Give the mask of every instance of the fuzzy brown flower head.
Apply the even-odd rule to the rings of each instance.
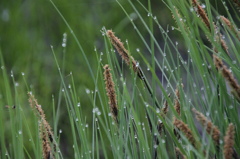
[[[207,133],[211,135],[214,142],[217,147],[219,145],[220,135],[220,131],[217,126],[216,126],[210,121],[201,113],[194,108],[191,110],[195,113],[196,117],[197,120],[200,121],[203,126],[207,128],[206,129]]]
[[[174,119],[174,123],[173,123],[176,128],[183,132],[183,133],[192,145],[196,148],[197,146],[196,141],[191,130],[189,128],[187,124],[186,124],[182,121],[175,118]]]
[[[176,157],[178,159],[186,159],[186,156],[184,155],[183,154],[179,148],[175,147]]]
[[[234,96],[235,94],[237,98],[240,98],[240,86],[235,78],[234,78],[232,73],[228,70],[226,65],[224,65],[222,61],[218,56],[214,55],[213,54],[214,62],[214,63],[216,67],[221,73],[226,80],[229,84],[234,92]]]
[[[229,124],[226,134],[224,138],[224,155],[225,159],[232,159],[234,151],[233,147],[234,145],[234,135],[235,133],[234,126],[231,122],[231,124]]]
[[[41,105],[38,104],[37,100],[32,93],[28,93],[29,97],[29,101],[30,105],[32,108],[36,113],[35,113],[38,117],[41,122],[40,126],[41,126],[39,130],[40,130],[41,137],[42,141],[43,153],[44,158],[48,158],[50,154],[50,153],[54,156],[52,152],[51,151],[50,145],[49,144],[49,140],[54,146],[54,152],[56,149],[56,144],[54,140],[54,136],[52,131],[51,128],[50,124],[48,123],[46,119],[45,114],[41,106]]]
[[[104,70],[104,78],[106,87],[105,88],[107,92],[107,95],[109,100],[109,104],[113,119],[118,123],[117,117],[118,115],[118,109],[116,96],[115,87],[114,89],[115,85],[113,81],[112,76],[112,75],[110,71],[111,70],[109,66],[110,65],[105,65],[104,68],[105,72]]]
[[[126,50],[123,44],[120,39],[115,36],[114,34],[115,33],[111,31],[113,30],[108,30],[107,32],[107,36],[108,36],[112,44],[118,52],[127,65],[131,65],[129,64],[132,63],[133,70],[138,73],[139,73],[139,69],[137,63],[131,55],[130,57],[128,50]]]
[[[226,18],[224,16],[220,16],[220,19],[230,28],[232,28],[231,22]]]

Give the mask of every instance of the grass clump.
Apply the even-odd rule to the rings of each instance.
[[[208,1],[202,3],[196,0],[186,1],[175,1],[167,0],[163,2],[171,14],[176,26],[166,26],[159,23],[158,18],[163,18],[155,13],[150,0],[145,4],[139,1],[116,2],[126,15],[125,17],[133,27],[131,27],[140,38],[135,40],[143,44],[137,48],[133,48],[134,41],[120,40],[128,36],[102,27],[102,50],[94,49],[95,56],[93,61],[85,51],[73,30],[55,3],[49,0],[70,31],[72,35],[68,41],[75,40],[77,45],[86,64],[86,68],[77,69],[69,74],[65,72],[66,53],[61,59],[53,45],[51,49],[58,73],[57,77],[48,75],[57,79],[59,89],[56,95],[52,94],[52,100],[46,99],[48,106],[40,106],[33,95],[38,92],[30,86],[24,74],[21,79],[24,86],[16,84],[14,72],[9,76],[4,63],[2,51],[0,53],[2,72],[2,82],[4,87],[0,89],[2,96],[0,104],[6,106],[7,113],[0,112],[0,154],[1,158],[123,158],[215,158],[219,159],[226,158],[239,159],[240,141],[239,102],[240,97],[239,74],[239,31],[237,27],[239,16],[233,16],[227,7],[236,10],[232,3],[239,4],[234,0],[228,7],[225,3],[217,4],[222,6],[226,15],[221,15],[221,11]],[[90,87],[76,85],[76,75],[80,71],[87,72],[90,78],[85,79],[91,83]],[[128,8],[124,7],[126,2],[138,18],[133,20]],[[63,48],[66,52],[66,34],[64,34]],[[26,105],[28,100],[33,112]],[[178,36],[180,40],[175,41],[174,36]],[[146,30],[145,36],[140,30]]]

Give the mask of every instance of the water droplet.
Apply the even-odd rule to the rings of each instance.
[[[67,33],[64,33],[63,36],[62,47],[66,47],[67,39]]]
[[[78,120],[80,119],[76,118],[76,122],[80,121]]]
[[[61,128],[59,131],[60,135],[62,132]]]
[[[145,106],[148,107],[149,107],[149,104],[146,102],[144,102]]]
[[[101,115],[101,112],[99,111],[98,110],[97,115]]]
[[[89,94],[90,94],[90,90],[89,89],[85,89],[86,93]]]
[[[81,106],[80,101],[78,104],[77,102],[77,107],[80,107]]]
[[[232,109],[234,108],[233,105],[230,105],[229,108]]]
[[[166,143],[166,142],[163,138],[161,141],[162,143]]]
[[[25,74],[24,72],[21,73],[23,77]]]
[[[87,129],[89,125],[87,124],[85,126]]]
[[[64,89],[62,89],[62,92],[64,92]]]
[[[151,13],[148,13],[147,15],[148,17],[151,16]]]
[[[209,112],[206,112],[206,113],[207,118],[210,114]]]
[[[156,111],[156,113],[160,113],[160,109],[157,108]]]
[[[22,133],[21,129],[20,131],[19,129],[18,134],[21,135]]]
[[[172,28],[171,26],[172,30],[176,29],[172,26]]]
[[[223,144],[223,141],[221,140],[218,142],[221,144]]]
[[[136,65],[136,67],[139,67],[139,62],[137,62]]]
[[[196,84],[194,82],[193,85],[194,89],[196,86]]]
[[[18,81],[17,83],[16,81],[15,86],[18,87],[19,85]]]
[[[140,49],[138,48],[135,50],[138,52],[140,52]]]
[[[155,149],[159,146],[155,144],[154,147]]]
[[[203,9],[207,7],[205,6],[207,5],[203,4],[201,6]]]
[[[71,85],[69,83],[68,88],[71,89]]]

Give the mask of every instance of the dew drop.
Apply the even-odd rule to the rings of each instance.
[[[207,118],[210,114],[209,112],[206,112],[206,113]]]
[[[223,141],[221,140],[218,142],[221,144],[223,144]]]
[[[203,4],[201,6],[203,9],[207,7],[205,6],[207,5]]]
[[[76,122],[80,121],[78,120],[80,119],[76,118]]]
[[[61,128],[59,131],[60,135],[62,132]]]
[[[89,94],[90,94],[90,90],[89,89],[85,89],[86,93]]]
[[[80,107],[81,106],[80,101],[78,104],[77,102],[77,107]]]
[[[20,136],[22,134],[22,130],[19,130],[18,133]]]

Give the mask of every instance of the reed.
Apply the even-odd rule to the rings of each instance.
[[[118,123],[118,108],[116,96],[115,85],[113,81],[111,72],[109,71],[111,70],[109,66],[110,65],[105,65],[104,68],[104,78],[106,87],[104,88],[106,89],[109,102],[110,110],[111,110],[112,118],[116,121],[114,122]]]
[[[230,123],[226,132],[226,134],[224,138],[224,153],[223,151],[225,159],[231,159],[233,158],[234,150],[233,145],[234,147],[234,136],[235,132],[234,128],[235,129],[233,124],[231,123]]]
[[[201,113],[194,108],[191,110],[195,113],[196,117],[197,120],[200,121],[201,124],[205,127],[208,134],[211,135],[212,138],[214,142],[217,147],[218,148],[219,148],[220,136],[220,131],[217,126],[216,126]]]
[[[228,29],[234,33],[238,40],[240,40],[240,36],[239,35],[240,33],[236,28],[230,21],[230,20],[223,16],[220,16],[220,18],[224,25],[225,25],[229,28]]]
[[[52,131],[51,128],[50,124],[48,123],[46,119],[45,114],[41,106],[41,105],[38,104],[37,100],[32,93],[29,92],[28,94],[29,98],[28,100],[31,107],[34,111],[36,115],[37,115],[39,119],[40,125],[39,124],[40,137],[42,140],[42,147],[44,159],[49,159],[50,155],[53,159],[54,157],[54,153],[56,151],[56,143],[54,141],[54,136]],[[54,145],[54,152],[53,151],[50,145],[50,143]]]
[[[176,89],[175,92],[176,99],[175,97],[175,103],[174,107],[179,116],[181,115],[181,111],[180,100],[180,96],[179,89]]]
[[[175,147],[176,157],[178,159],[187,159],[185,155],[183,154],[179,148]]]
[[[199,15],[202,21],[211,33],[212,32],[213,32],[218,33],[218,34],[216,34],[215,36],[215,40],[220,42],[223,50],[228,54],[229,54],[228,49],[228,48],[225,41],[222,37],[221,33],[219,33],[218,32],[217,30],[217,26],[212,22],[214,27],[213,26],[213,30],[211,30],[211,25],[209,24],[211,24],[206,12],[205,11],[202,7],[197,0],[192,0],[192,4],[194,8],[195,6],[197,9],[196,11]],[[218,52],[218,51],[214,45],[213,46],[216,53]],[[209,39],[208,36],[207,38]]]
[[[192,145],[196,148],[197,148],[197,143],[194,137],[192,132],[188,126],[188,125],[183,122],[184,121],[179,120],[176,118],[174,118],[174,120],[173,125],[179,130],[183,132],[183,133]]]
[[[135,72],[141,77],[143,76],[140,74],[139,67],[137,64],[137,63],[133,57],[129,55],[129,53],[127,49],[126,50],[123,44],[120,39],[116,37],[112,31],[113,30],[109,30],[108,29],[107,34],[112,44],[116,49],[122,58],[129,67],[131,62],[132,64],[132,65],[134,72]]]
[[[218,56],[214,55],[213,54],[214,62],[214,63],[219,72],[221,72],[222,75],[228,83],[231,88],[232,88],[232,92],[235,97],[239,100],[240,98],[240,86],[237,81],[234,77],[232,73],[228,70],[226,65],[224,65],[222,61]]]

